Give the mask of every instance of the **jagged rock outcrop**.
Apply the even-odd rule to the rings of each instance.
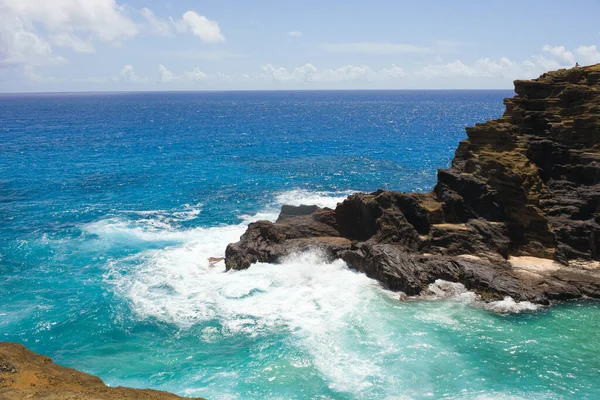
[[[0,399],[5,400],[37,399],[54,400],[163,400],[183,399],[173,394],[155,390],[126,388],[122,387],[107,387],[100,378],[69,368],[64,367],[54,364],[50,358],[31,352],[22,345],[15,343],[0,342]]]
[[[341,258],[350,266],[377,279],[392,289],[415,295],[437,278],[460,282],[490,299],[510,295],[516,299],[546,303],[550,300],[585,296],[600,298],[600,149],[600,65],[546,73],[536,80],[515,81],[516,96],[505,100],[506,111],[501,118],[467,128],[467,139],[459,144],[450,168],[438,170],[438,182],[431,193],[400,193],[381,190],[370,194],[356,194],[349,197],[333,210],[309,206],[284,206],[277,222],[261,221],[251,224],[238,243],[230,244],[226,251],[226,269],[245,269],[255,262],[276,262],[290,253],[316,247],[321,249],[332,259]]]

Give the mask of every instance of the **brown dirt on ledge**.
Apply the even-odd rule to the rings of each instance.
[[[181,399],[181,397],[165,392],[147,389],[137,389],[121,387],[112,388],[105,385],[100,378],[69,368],[54,364],[50,358],[32,352],[20,344],[12,343],[0,343],[0,400],[40,399],[49,400],[150,400],[168,400]]]

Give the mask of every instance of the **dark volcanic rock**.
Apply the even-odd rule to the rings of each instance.
[[[506,111],[501,118],[467,128],[467,139],[459,144],[450,168],[438,171],[438,182],[431,193],[399,193],[381,190],[370,194],[361,193],[350,196],[333,210],[309,206],[284,206],[277,223],[262,221],[251,224],[239,242],[228,246],[226,254],[227,269],[245,269],[255,262],[276,262],[293,252],[319,247],[331,258],[342,258],[349,266],[365,273],[393,289],[414,295],[436,279],[458,281],[491,299],[509,295],[516,299],[540,302],[584,296],[600,297],[600,65],[552,72],[530,81],[515,81],[516,96],[505,100]]]

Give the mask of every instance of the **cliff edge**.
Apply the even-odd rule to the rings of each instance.
[[[226,269],[244,269],[256,262],[277,262],[295,252],[318,248],[331,259],[341,258],[351,267],[377,279],[391,289],[415,296],[436,279],[460,282],[489,300],[506,296],[546,304],[551,300],[584,297],[600,298],[600,64],[592,66],[549,72],[536,79],[515,81],[516,97],[505,99],[506,111],[502,117],[466,129],[468,138],[459,144],[450,168],[438,170],[438,182],[430,193],[401,193],[381,190],[368,194],[362,193],[351,195],[334,209],[322,209],[315,206],[284,206],[277,222],[259,221],[251,224],[239,241],[226,247]]]
[[[59,400],[69,399],[74,400],[167,400],[183,399],[180,397],[166,392],[144,389],[136,389],[120,387],[107,387],[100,378],[54,364],[50,358],[31,352],[20,344],[0,342],[0,400],[32,399]]]

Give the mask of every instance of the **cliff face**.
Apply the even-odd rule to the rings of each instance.
[[[21,345],[14,343],[0,343],[0,399],[13,400],[21,399],[74,400],[142,400],[174,400],[183,398],[166,392],[118,387],[114,388],[108,387],[97,377],[54,364],[50,358],[33,353]]]
[[[555,258],[564,263],[573,258],[597,259],[600,251],[599,221],[600,175],[600,66],[550,72],[535,80],[515,82],[516,97],[505,100],[506,112],[502,118],[467,129],[468,139],[459,144],[451,169],[440,171],[435,193],[447,208],[456,207],[451,214],[457,222],[478,216],[491,221],[504,222],[509,230],[511,252]]]
[[[425,194],[383,191],[352,195],[333,210],[313,207],[284,207],[277,223],[260,221],[251,225],[238,243],[229,245],[226,252],[226,269],[246,269],[254,262],[276,262],[290,253],[319,247],[331,258],[343,258],[350,267],[364,272],[395,290],[401,290],[410,295],[418,294],[427,284],[438,278],[460,282],[490,299],[510,295],[517,299],[546,303],[551,299],[563,299],[583,296],[600,297],[600,130],[600,65],[546,73],[536,80],[515,82],[516,97],[505,100],[506,111],[502,117],[467,129],[467,139],[460,143],[450,168],[438,171],[438,182],[433,191]]]

